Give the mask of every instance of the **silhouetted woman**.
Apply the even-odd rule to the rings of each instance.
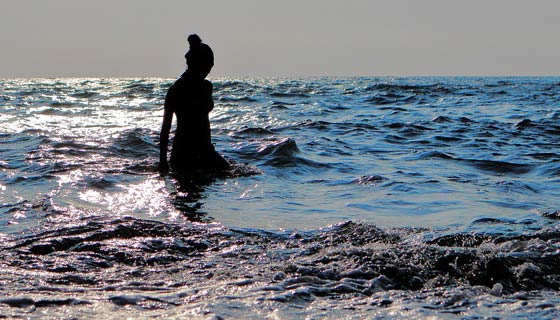
[[[199,171],[212,172],[230,169],[230,164],[216,152],[211,142],[209,114],[214,105],[212,98],[212,83],[205,79],[214,65],[213,51],[195,34],[188,36],[189,50],[185,56],[187,63],[187,70],[173,84],[168,90],[165,100],[163,121],[160,136],[160,160],[159,169],[163,172],[168,171],[170,165],[174,172],[181,174],[187,174]],[[173,114],[176,114],[177,124],[169,165],[167,159],[167,153],[169,137]]]

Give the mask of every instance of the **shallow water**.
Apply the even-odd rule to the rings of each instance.
[[[163,99],[171,79],[0,79],[0,265],[0,314],[9,317],[92,317],[96,315],[192,317],[316,318],[495,317],[559,317],[560,283],[560,178],[560,78],[422,78],[213,79],[216,106],[211,115],[215,148],[238,165],[233,177],[212,179],[188,194],[170,177],[162,177],[156,172]]]

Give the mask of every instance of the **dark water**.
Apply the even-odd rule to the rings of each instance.
[[[160,317],[229,318],[457,318],[558,318],[560,297],[560,78],[388,78],[214,79],[216,107],[210,116],[217,150],[239,165],[231,177],[210,179],[194,191],[184,192],[171,177],[162,177],[156,172],[162,101],[171,79],[0,79],[0,316],[29,318]]]

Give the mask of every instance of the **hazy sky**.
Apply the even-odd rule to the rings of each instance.
[[[350,75],[560,75],[560,0],[322,0],[208,0],[200,1],[178,0],[0,0],[0,77],[125,76],[156,76],[175,77],[184,70],[187,33],[198,33],[214,50],[216,61],[212,76],[265,76]]]

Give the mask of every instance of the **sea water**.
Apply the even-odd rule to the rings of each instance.
[[[0,315],[8,317],[93,318],[97,317],[300,318],[519,317],[554,318],[560,316],[560,165],[560,77],[466,78],[381,78],[213,78],[215,107],[210,116],[215,149],[236,165],[239,174],[213,178],[186,191],[171,177],[157,173],[159,131],[163,113],[163,99],[173,79],[0,79]]]

